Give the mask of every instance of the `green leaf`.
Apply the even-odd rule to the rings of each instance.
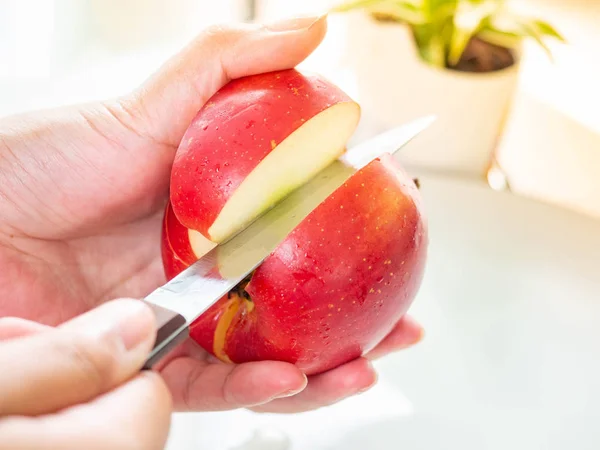
[[[423,59],[430,64],[441,68],[445,67],[445,47],[443,39],[440,35],[434,33],[426,35],[426,39],[421,39],[419,49],[420,54]]]
[[[541,34],[552,37],[564,43],[567,41],[553,26],[548,23],[541,20],[533,20],[532,23],[538,30]]]
[[[542,48],[547,54],[551,61],[553,60],[552,53],[550,49],[542,39],[542,34],[536,26],[525,20],[519,20],[518,22],[520,26],[524,31],[524,35],[533,38]]]
[[[448,64],[454,66],[458,64],[463,53],[473,34],[474,30],[467,30],[455,28],[450,41],[448,53]]]
[[[467,45],[471,39],[482,27],[487,18],[494,15],[497,11],[499,7],[499,3],[495,0],[459,0],[453,20],[454,29],[450,39],[449,47],[448,62],[451,65],[457,65]]]
[[[337,6],[333,6],[330,10],[332,12],[345,12],[357,9],[369,7],[379,5],[383,3],[388,3],[388,0],[353,0],[355,1],[350,1],[339,4]]]
[[[519,45],[522,40],[522,36],[518,34],[504,31],[496,29],[492,26],[488,26],[481,29],[478,33],[478,37],[483,40],[492,44],[510,49],[515,48]]]
[[[407,23],[413,25],[423,24],[427,22],[427,16],[415,5],[406,1],[392,1],[394,2],[389,2],[383,5],[379,8],[374,9],[374,11],[390,17],[398,21]]]
[[[453,16],[457,6],[458,0],[422,0],[420,8],[430,23],[439,23]]]
[[[356,9],[365,9],[371,12],[378,13],[397,21],[401,22],[405,22],[412,25],[421,24],[426,22],[426,17],[418,6],[408,1],[388,0],[358,0],[339,5],[332,9],[333,12],[345,12]]]
[[[547,54],[552,61],[552,55],[550,49],[543,39],[548,36],[555,38],[564,43],[564,38],[550,25],[540,20],[517,16],[504,10],[502,14],[498,14],[487,19],[484,26],[478,35],[488,42],[510,48],[514,48],[523,38],[532,38]]]

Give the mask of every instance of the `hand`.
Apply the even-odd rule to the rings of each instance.
[[[0,212],[0,314],[26,318],[50,325],[56,325],[115,297],[142,297],[165,281],[159,250],[161,218],[168,193],[170,169],[179,142],[187,126],[202,104],[228,80],[250,74],[294,67],[313,51],[326,34],[326,19],[298,18],[269,26],[246,25],[233,28],[214,27],[207,30],[168,62],[136,91],[119,99],[4,119],[0,124]],[[376,375],[368,360],[415,343],[421,337],[421,327],[406,317],[372,354],[309,380],[292,365],[273,361],[232,366],[216,362],[197,346],[187,341],[160,370],[172,393],[175,407],[180,410],[217,410],[247,407],[262,411],[290,412],[311,409],[332,403],[374,385]]]
[[[56,328],[49,327],[25,320],[9,318],[0,319],[0,448],[36,450],[49,449],[77,450],[82,449],[163,449],[168,435],[172,403],[169,392],[160,376],[152,371],[138,372],[154,342],[155,327],[152,312],[143,303],[136,300],[120,300],[107,303]]]

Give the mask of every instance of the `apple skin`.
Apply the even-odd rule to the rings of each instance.
[[[161,254],[166,278],[170,280],[179,273],[198,259],[199,255],[195,255],[190,243],[188,230],[180,223],[174,213],[170,202],[168,202],[165,209],[163,220],[161,235]]]
[[[236,363],[261,360],[278,360],[293,363],[308,375],[320,373],[357,358],[377,345],[390,331],[411,305],[421,284],[427,255],[428,241],[427,225],[419,192],[414,182],[390,155],[385,155],[367,164],[308,215],[254,272],[246,288],[223,297],[192,324],[190,335],[203,348],[224,361]],[[164,271],[172,276],[178,272],[181,263],[190,264],[194,258],[166,257]],[[169,219],[165,232],[167,236],[185,236],[185,227],[167,212]],[[189,255],[188,244],[177,238],[171,240],[173,254]],[[244,289],[249,296],[239,295]]]
[[[199,111],[184,135],[175,156],[171,174],[170,197],[174,213],[185,227],[196,230],[212,241],[209,229],[227,202],[239,186],[267,155],[304,123],[331,106],[342,102],[355,103],[346,93],[320,76],[301,74],[296,68],[254,75],[232,80],[213,95]]]

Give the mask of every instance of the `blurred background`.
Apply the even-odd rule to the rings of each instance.
[[[329,76],[364,106],[363,120],[355,138],[362,139],[384,127],[429,112],[440,114],[436,132],[429,135],[438,150],[423,150],[431,140],[416,146],[404,156],[407,163],[433,170],[459,171],[465,175],[485,176],[493,187],[505,187],[507,181],[513,191],[600,218],[600,86],[600,2],[584,0],[517,0],[510,5],[550,22],[567,39],[567,44],[550,40],[546,44],[552,53],[552,60],[534,38],[523,41],[518,65],[497,74],[455,74],[448,70],[436,71],[419,61],[411,38],[398,23],[374,22],[365,11],[357,10],[330,16],[329,34],[321,47],[300,66]],[[1,0],[0,5],[0,115],[118,95],[136,86],[205,26],[217,22],[260,21],[326,9],[341,2],[326,0],[168,0]],[[501,168],[506,178],[487,172],[489,161]]]

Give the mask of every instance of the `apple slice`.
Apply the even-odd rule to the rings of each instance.
[[[217,245],[217,244],[207,239],[197,231],[185,228],[178,220],[174,213],[170,202],[168,202],[165,209],[163,220],[161,244],[161,250],[166,278],[171,279],[185,268],[192,264],[198,259]]]
[[[222,242],[246,226],[259,215],[344,153],[346,143],[354,131],[360,118],[360,107],[340,89],[318,75],[307,75],[293,69],[245,77],[231,81],[214,95],[199,112],[184,135],[173,164],[171,179],[171,201],[174,214],[185,228],[197,231],[210,241],[217,243]]]

